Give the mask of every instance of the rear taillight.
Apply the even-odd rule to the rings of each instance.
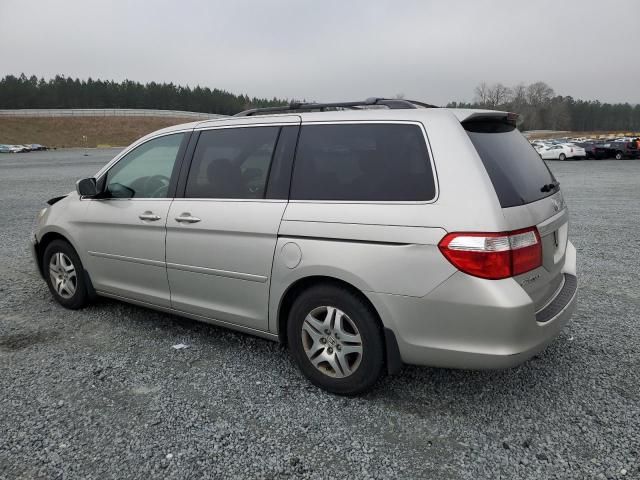
[[[518,275],[542,266],[542,250],[540,236],[535,226],[530,228],[508,232],[495,233],[459,232],[447,234],[440,242],[438,246],[443,255],[458,269],[470,275],[488,279],[502,279]]]

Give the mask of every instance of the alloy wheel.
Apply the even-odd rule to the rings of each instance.
[[[51,256],[49,264],[49,271],[51,282],[57,294],[64,299],[70,299],[75,293],[78,285],[77,273],[74,264],[67,255],[61,252],[56,252]]]
[[[309,360],[315,368],[331,378],[343,378],[352,375],[358,368],[362,359],[363,349],[362,338],[354,321],[340,309],[330,306],[319,306],[308,313],[302,325],[301,331],[303,348]]]

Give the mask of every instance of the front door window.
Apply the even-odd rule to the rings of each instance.
[[[177,155],[185,135],[181,133],[163,136],[153,139],[139,146],[125,156],[108,172],[105,191],[107,197],[116,198],[167,198],[169,194],[169,186]]]

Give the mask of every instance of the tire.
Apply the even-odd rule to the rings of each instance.
[[[565,161],[566,159],[566,155],[563,153],[560,154],[558,159],[561,161]]]
[[[70,309],[80,309],[87,305],[89,300],[83,266],[76,252],[68,242],[61,240],[54,240],[44,250],[42,267],[48,287],[57,302],[64,307]]]
[[[616,152],[615,157],[616,160],[622,160],[624,157],[622,152]]]
[[[332,393],[349,396],[363,393],[372,388],[382,374],[385,362],[383,334],[377,315],[367,303],[343,287],[327,284],[312,287],[302,292],[294,302],[289,313],[287,328],[288,343],[291,353],[303,374],[315,385]]]

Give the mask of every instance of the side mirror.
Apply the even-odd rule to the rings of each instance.
[[[77,191],[80,196],[89,197],[95,197],[98,193],[97,186],[95,178],[87,178],[79,180],[76,184]]]

